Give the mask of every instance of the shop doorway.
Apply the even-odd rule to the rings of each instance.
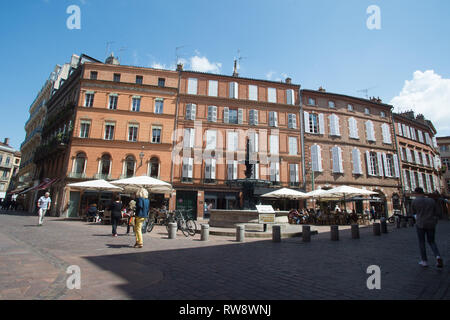
[[[74,218],[78,217],[78,210],[80,202],[80,192],[72,191],[70,193],[69,203],[68,212],[67,216],[70,218]]]
[[[177,191],[176,200],[176,209],[187,210],[192,210],[192,214],[194,219],[197,219],[197,192],[193,191]]]

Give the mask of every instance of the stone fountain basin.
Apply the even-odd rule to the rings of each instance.
[[[212,227],[230,228],[234,228],[238,224],[258,224],[258,220],[259,216],[257,210],[232,210],[216,209],[212,209],[210,213],[209,224]],[[276,214],[275,223],[278,224],[288,224],[288,211],[276,211],[275,214]]]

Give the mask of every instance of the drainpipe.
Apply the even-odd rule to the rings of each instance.
[[[301,88],[299,88],[299,93],[300,113],[300,117],[299,115],[300,123],[300,130],[301,146],[302,166],[302,172],[303,188],[306,193],[306,175],[305,160],[305,156],[304,135],[304,115],[303,110],[302,97]]]
[[[177,91],[176,96],[177,94],[176,101],[176,105],[174,123],[173,137],[172,146],[172,153],[175,148],[176,140],[177,137],[175,135],[177,127],[178,114],[179,106],[179,100],[180,100],[179,96],[180,92],[181,76],[182,70],[180,70],[177,66],[178,76],[178,82]],[[170,180],[170,184],[173,185],[174,167],[174,162],[172,158],[171,160],[171,167]]]
[[[398,150],[398,144],[397,137],[395,131],[396,125],[393,113],[391,108],[391,118],[394,131],[392,132],[394,132],[395,150],[397,154],[397,157],[399,165],[399,171],[400,181],[402,193],[402,204],[403,204],[401,208],[402,210],[402,214],[405,214],[404,210],[405,210],[404,204],[406,199],[405,192],[403,177],[403,166],[402,162],[401,157]]]

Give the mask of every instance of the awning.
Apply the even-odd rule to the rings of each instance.
[[[47,188],[57,181],[58,179],[59,178],[52,179],[46,178],[38,185],[27,189],[19,193],[19,195],[22,194],[26,193],[30,191],[38,190],[42,190]]]

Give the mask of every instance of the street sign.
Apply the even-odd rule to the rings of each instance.
[[[275,224],[275,212],[272,206],[270,205],[257,205],[256,207],[259,214],[259,223],[262,224]]]

